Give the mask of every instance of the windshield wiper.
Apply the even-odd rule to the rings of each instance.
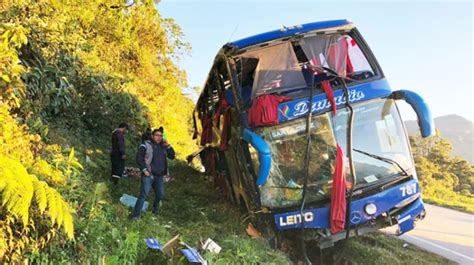
[[[360,150],[354,148],[353,150],[355,151],[363,154],[381,161],[388,163],[392,165],[396,165],[405,176],[408,176],[408,174],[404,168],[397,162],[396,161],[389,158],[382,157],[374,154],[368,153],[364,151]]]
[[[385,190],[385,188],[408,178],[411,176],[400,175],[399,176],[393,179],[389,179],[381,180],[371,184],[360,187],[355,189],[354,193],[355,195],[359,195],[364,193],[370,190],[372,190],[378,187],[381,187],[381,190]],[[396,177],[397,174],[392,175]]]

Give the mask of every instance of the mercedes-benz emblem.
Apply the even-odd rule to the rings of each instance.
[[[355,212],[351,212],[351,218],[350,216],[351,223],[356,224],[357,224],[361,221],[362,217],[361,213],[358,211],[353,211]]]

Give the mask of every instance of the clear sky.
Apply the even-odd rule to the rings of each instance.
[[[352,20],[366,40],[376,57],[393,89],[408,89],[419,93],[430,105],[434,117],[450,114],[457,114],[474,121],[473,94],[473,3],[469,1],[461,2],[405,2],[393,3],[371,2],[360,3],[350,2],[292,1],[203,1],[164,0],[156,6],[163,17],[171,17],[180,25],[185,35],[185,40],[191,44],[192,50],[191,54],[182,58],[177,64],[187,72],[189,86],[203,86],[216,53],[226,42],[238,39],[287,26],[311,22],[346,18]],[[406,106],[401,109],[406,118],[414,120],[415,116]]]

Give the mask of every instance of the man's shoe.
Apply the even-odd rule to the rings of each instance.
[[[139,219],[141,217],[137,216],[136,216],[132,214],[129,216],[130,220],[134,221]]]

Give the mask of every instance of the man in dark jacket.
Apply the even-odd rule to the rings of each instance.
[[[113,131],[112,136],[111,164],[112,166],[111,179],[114,184],[117,184],[119,179],[121,178],[124,173],[125,167],[125,161],[126,157],[125,152],[125,141],[124,136],[128,129],[128,125],[125,123],[121,123],[118,128]]]
[[[137,156],[137,162],[142,172],[141,190],[132,214],[132,218],[138,218],[144,203],[152,187],[155,192],[155,198],[152,211],[154,214],[158,214],[160,200],[164,199],[164,177],[167,172],[167,159],[175,159],[175,154],[174,149],[167,142],[163,140],[163,128],[153,130],[152,135],[152,156],[151,161],[147,153],[147,148],[142,145],[139,148]],[[150,161],[149,165],[147,165],[147,160]]]

